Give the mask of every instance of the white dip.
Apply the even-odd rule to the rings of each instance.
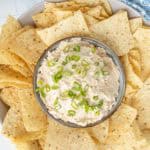
[[[100,120],[107,115],[108,111],[111,110],[112,106],[116,104],[115,100],[118,94],[119,84],[119,72],[116,65],[114,63],[111,58],[107,56],[105,52],[102,48],[96,47],[88,43],[84,42],[79,38],[76,38],[69,41],[65,41],[61,42],[56,50],[52,52],[49,52],[47,57],[42,63],[38,71],[37,82],[37,92],[39,92],[42,99],[46,105],[48,109],[50,114],[57,118],[74,123],[81,126],[86,126],[87,124],[94,123]]]

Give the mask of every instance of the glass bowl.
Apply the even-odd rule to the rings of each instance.
[[[67,126],[75,128],[80,128],[91,127],[96,125],[102,122],[107,119],[117,110],[121,103],[125,92],[125,76],[123,68],[121,63],[118,57],[112,49],[111,49],[103,43],[95,39],[89,37],[79,36],[71,36],[73,37],[68,37],[60,40],[51,45],[43,54],[38,61],[35,68],[34,75],[33,84],[33,88],[36,99],[39,103],[42,108],[47,115],[60,123]],[[59,119],[55,118],[52,114],[50,114],[46,106],[41,98],[39,93],[36,92],[37,84],[37,78],[38,70],[42,63],[45,58],[47,57],[48,53],[54,51],[62,41],[68,41],[74,38],[79,38],[83,41],[88,42],[88,43],[93,45],[97,47],[103,48],[105,51],[108,57],[112,58],[112,59],[114,63],[118,68],[120,74],[119,79],[119,86],[118,95],[116,98],[116,103],[108,113],[108,114],[101,119],[96,122],[85,125],[87,126],[83,126],[73,123],[64,121],[63,119]]]

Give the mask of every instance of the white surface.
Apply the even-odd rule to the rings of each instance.
[[[22,13],[28,9],[32,7],[31,6],[37,2],[41,1],[43,0],[21,0],[0,0],[0,24],[2,24],[5,20],[8,14],[14,15],[14,16],[18,17]],[[139,14],[132,9],[127,6],[124,4],[118,1],[114,0],[109,0],[112,6],[114,12],[119,9],[123,8],[128,10],[131,18],[132,17],[139,16]],[[39,4],[34,7],[29,11],[19,18],[20,19],[22,23],[26,24],[27,23],[31,23],[32,25],[32,20],[31,18],[32,14],[42,9],[43,3]],[[7,139],[0,135],[0,150],[15,150],[15,146]],[[4,115],[6,110],[4,106],[0,103],[0,123],[2,120],[3,117],[4,119]]]

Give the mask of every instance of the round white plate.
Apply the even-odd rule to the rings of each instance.
[[[42,3],[39,3],[35,5],[29,10],[19,17],[18,20],[24,25],[33,25],[33,23],[32,16],[37,13],[42,11],[44,7],[44,2],[40,2]],[[122,9],[124,9],[128,11],[129,15],[130,18],[139,17],[140,17],[140,15],[137,11],[121,2],[116,0],[109,0],[110,4],[112,8],[113,12],[114,13],[119,10]],[[0,100],[0,125],[1,127],[4,118],[8,109]],[[145,22],[145,24],[150,25],[150,22]],[[12,150],[11,148],[8,150]]]

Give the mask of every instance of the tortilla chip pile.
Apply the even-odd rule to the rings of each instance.
[[[150,28],[143,25],[141,18],[129,19],[126,10],[121,10],[114,14],[113,15],[109,3],[105,0],[81,0],[76,0],[67,2],[55,4],[47,3],[43,11],[33,16],[35,27],[31,26],[21,26],[17,20],[10,16],[8,18],[6,22],[1,29],[0,40],[0,98],[9,108],[8,112],[4,120],[2,132],[5,136],[9,138],[15,143],[18,150],[96,150],[150,150]],[[112,117],[100,124],[94,127],[83,129],[77,129],[71,128],[61,125],[47,117],[42,111],[33,94],[32,85],[32,80],[34,68],[39,58],[46,48],[58,40],[72,35],[84,35],[93,37],[103,42],[113,49],[120,58],[124,68],[126,76],[126,92],[122,104]]]

